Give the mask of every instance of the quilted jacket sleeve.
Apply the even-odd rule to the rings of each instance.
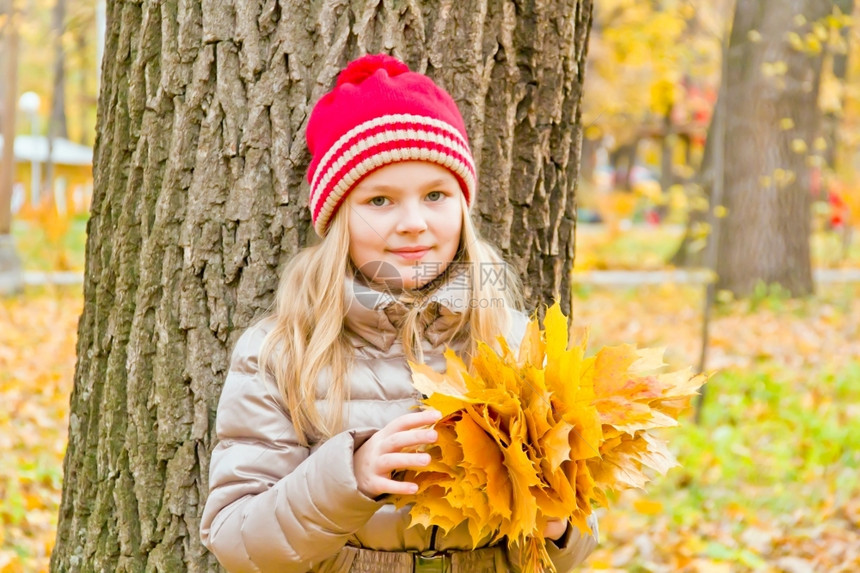
[[[305,572],[314,564],[337,552],[346,542],[350,535],[372,517],[381,504],[368,498],[358,490],[352,465],[353,451],[376,430],[352,430],[334,436],[312,452],[299,444],[273,380],[259,371],[257,359],[265,333],[258,325],[246,331],[237,343],[217,410],[216,427],[218,442],[212,453],[210,464],[209,491],[201,522],[201,537],[204,544],[227,570],[233,572]]]

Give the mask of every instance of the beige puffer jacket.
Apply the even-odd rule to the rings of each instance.
[[[273,324],[270,319],[248,329],[238,340],[217,410],[216,432],[219,441],[211,455],[208,496],[201,522],[201,540],[230,572],[280,572],[330,571],[344,545],[386,551],[463,550],[471,546],[465,524],[444,535],[438,528],[409,527],[408,510],[365,497],[358,489],[352,465],[353,453],[369,436],[395,418],[410,411],[422,397],[413,388],[396,326],[407,310],[391,297],[347,278],[347,330],[355,350],[345,431],[308,449],[299,444],[274,380],[259,371],[257,360],[264,338]],[[468,301],[468,292],[453,280],[443,285],[422,309],[425,362],[438,371],[444,371],[444,343]],[[557,542],[547,542],[550,554],[559,572],[568,571],[581,561],[596,547],[596,522],[592,522],[595,535],[581,537],[573,527]],[[514,325],[507,338],[512,348],[517,349],[528,318],[515,312]],[[452,346],[457,350],[463,349],[467,339],[459,335]]]

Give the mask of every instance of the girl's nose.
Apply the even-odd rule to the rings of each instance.
[[[419,233],[425,231],[428,227],[426,218],[421,205],[416,202],[404,202],[402,211],[397,224],[397,233]]]

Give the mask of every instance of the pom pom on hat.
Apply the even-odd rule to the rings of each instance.
[[[310,184],[309,201],[314,228],[320,236],[324,236],[330,222],[351,190],[367,175],[387,164],[402,161],[418,160],[436,163],[448,169],[457,179],[468,205],[473,202],[476,190],[476,171],[463,119],[452,97],[425,75],[410,71],[407,65],[398,59],[385,54],[362,56],[348,65],[338,76],[335,87],[318,101],[311,112],[306,131],[306,139],[312,158],[307,177]]]
[[[386,54],[377,54],[363,57],[353,61],[338,75],[336,86],[340,86],[346,83],[355,84],[360,84],[377,71],[383,69],[388,73],[389,77],[394,77],[410,71],[407,65],[398,59]]]

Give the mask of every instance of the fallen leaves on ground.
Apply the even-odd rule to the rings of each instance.
[[[797,301],[771,297],[761,301],[727,303],[714,313],[707,369],[719,370],[706,386],[707,396],[701,426],[686,419],[669,433],[671,449],[682,465],[652,483],[647,494],[632,490],[618,495],[608,511],[598,509],[601,543],[582,571],[683,572],[847,572],[860,570],[860,432],[855,431],[860,405],[860,285],[835,285],[821,289],[815,298]],[[53,544],[75,356],[76,323],[83,303],[77,291],[46,291],[0,301],[0,552],[0,571],[44,571]],[[629,289],[582,289],[573,302],[574,327],[589,325],[592,348],[627,341],[642,347],[665,347],[669,366],[696,364],[699,352],[702,288],[670,286]]]
[[[49,555],[53,547],[61,491],[62,463],[67,437],[69,398],[73,383],[78,317],[82,309],[82,298],[77,290],[44,290],[36,294],[9,298],[0,297],[0,469],[0,573],[47,571]]]
[[[860,285],[820,286],[818,296],[794,301],[776,295],[760,300],[726,302],[714,311],[707,367],[719,371],[705,387],[707,394],[701,425],[685,424],[672,436],[671,447],[683,467],[654,482],[647,495],[633,491],[623,493],[609,511],[600,511],[601,545],[587,562],[584,571],[636,571],[671,572],[752,571],[797,573],[826,571],[845,572],[860,570],[860,435],[854,430],[860,407]],[[573,319],[578,326],[590,325],[594,345],[622,339],[646,346],[666,345],[669,363],[687,364],[699,358],[703,288],[666,285],[633,289],[583,289],[574,300]]]

